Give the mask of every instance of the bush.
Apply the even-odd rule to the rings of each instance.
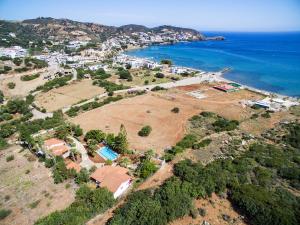
[[[11,214],[12,211],[11,210],[1,209],[0,212],[0,220],[3,220],[4,219]]]
[[[40,75],[38,72],[37,74],[29,75],[25,75],[21,76],[21,80],[24,81],[30,81],[38,78]]]
[[[20,66],[23,61],[21,58],[15,58],[14,57],[13,62],[16,66]]]
[[[189,134],[185,136],[181,141],[176,144],[178,146],[184,148],[191,148],[197,140],[197,137],[195,135]]]
[[[101,214],[109,208],[111,208],[115,202],[112,193],[106,189],[100,188],[93,190],[87,186],[83,185],[78,190],[76,193],[76,197],[74,202],[70,206],[65,209],[60,211],[56,211],[47,216],[43,218],[38,220],[34,225],[45,225],[62,224],[66,224],[79,225],[84,224],[90,219],[97,214]]]
[[[175,107],[170,111],[174,113],[179,113],[179,108],[178,107]]]
[[[161,62],[161,64],[165,64],[171,66],[172,65],[172,61],[167,59],[162,59]]]
[[[156,73],[155,76],[157,78],[161,78],[161,79],[165,77],[166,76],[162,73]]]
[[[85,141],[91,140],[91,139],[95,140],[99,143],[103,141],[103,139],[104,141],[106,136],[105,133],[100,130],[91,130],[87,132],[84,138]]]
[[[7,141],[3,138],[0,137],[0,150],[2,150],[8,147],[8,145]]]
[[[11,155],[6,157],[6,162],[8,162],[14,160],[14,155]]]
[[[155,87],[151,89],[151,91],[155,91],[166,90],[165,88],[159,86],[155,86]]]
[[[120,70],[116,73],[118,74],[120,79],[126,79],[127,81],[131,81],[133,80],[132,76],[128,70],[122,69],[118,69]]]
[[[138,169],[139,176],[144,179],[148,177],[157,171],[157,168],[155,164],[149,160],[144,160],[140,165]]]
[[[209,145],[212,141],[211,139],[205,139],[203,140],[199,143],[197,143],[193,145],[193,149],[198,149],[203,148]]]
[[[9,82],[7,85],[9,89],[14,89],[16,85],[14,82]]]
[[[261,114],[261,117],[266,118],[271,118],[270,113],[266,112],[266,113]]]
[[[149,136],[152,130],[151,126],[144,126],[138,133],[139,136],[144,137]]]
[[[233,130],[237,128],[239,124],[239,122],[235,120],[229,120],[222,118],[220,118],[212,124],[216,132],[229,131]]]

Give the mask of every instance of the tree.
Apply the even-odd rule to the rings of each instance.
[[[78,184],[87,183],[89,180],[89,173],[86,168],[82,168],[84,169],[81,169],[79,173],[77,174],[75,178],[75,182]]]
[[[118,153],[123,154],[127,151],[128,148],[127,133],[124,125],[123,124],[120,126],[120,130],[118,134],[115,138],[114,143],[114,151],[115,149]]]
[[[4,95],[2,91],[0,89],[0,103],[1,105],[4,101]]]
[[[88,148],[87,150],[89,155],[94,156],[96,152],[96,151],[98,148],[98,144],[97,140],[93,139],[89,139],[87,142]]]
[[[104,139],[105,141],[105,133],[100,130],[91,130],[87,132],[84,138],[86,142],[87,141],[91,139],[92,139],[96,140],[99,143],[103,141]]]
[[[64,125],[59,127],[58,127],[55,132],[55,136],[60,139],[65,140],[67,139],[68,135],[70,135],[70,130],[68,126]]]
[[[144,137],[149,136],[150,132],[151,134],[152,128],[151,127],[147,125],[147,126],[142,127],[142,128],[138,133],[139,136]]]
[[[143,160],[145,161],[142,161],[140,165],[138,170],[139,172],[139,176],[144,179],[148,177],[157,171],[157,167],[156,166],[152,161],[148,160]]]
[[[74,135],[74,136],[78,137],[82,135],[83,133],[83,132],[82,128],[78,125],[74,125],[73,127],[72,125],[72,131]]]
[[[164,78],[166,76],[162,73],[159,72],[155,74],[155,77],[158,78]]]

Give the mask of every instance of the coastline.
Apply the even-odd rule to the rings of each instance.
[[[175,64],[173,66],[181,67],[186,68],[197,71],[202,72],[213,74],[214,74],[214,78],[216,82],[225,82],[229,83],[231,82],[240,84],[243,88],[253,92],[258,93],[267,97],[270,96],[276,96],[280,98],[296,100],[296,101],[300,101],[300,97],[296,97],[285,95],[270,91],[265,91],[267,90],[260,89],[234,81],[224,77],[227,71],[225,73],[224,70],[225,68],[222,70],[214,72],[211,72],[191,67],[185,67]],[[158,45],[156,46],[167,45],[173,45],[179,43],[183,43],[181,42],[178,42],[174,43],[170,43],[156,44],[140,47],[142,46],[135,46],[132,48],[121,51],[120,53],[130,56],[132,56],[127,54],[126,53],[131,51],[144,49],[153,46]],[[140,57],[134,56],[135,58],[146,59],[155,62],[158,62],[150,58],[144,57]],[[192,42],[190,41],[183,41],[186,42]]]

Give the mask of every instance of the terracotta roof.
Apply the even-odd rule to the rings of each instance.
[[[55,138],[50,138],[52,139],[45,140],[44,145],[48,147],[52,147],[50,146],[55,145],[61,144],[62,145],[66,143],[62,140]]]
[[[132,177],[128,175],[127,176],[128,169],[122,167],[116,166],[106,166],[99,168],[92,174],[91,173],[91,178],[99,182],[101,187],[105,187],[110,191],[114,193],[115,193],[121,184],[126,181],[132,179]]]
[[[70,162],[66,162],[66,168],[69,169],[73,169],[78,173],[79,173],[81,169],[80,165],[72,161],[68,161]]]
[[[63,146],[58,146],[51,148],[51,151],[54,155],[59,156],[60,156],[69,151],[69,147],[66,145],[61,145]]]

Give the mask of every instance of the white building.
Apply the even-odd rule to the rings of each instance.
[[[6,48],[0,48],[0,57],[3,56],[9,57],[12,58],[21,57],[25,57],[27,54],[27,50],[19,46],[12,46],[14,47]]]

